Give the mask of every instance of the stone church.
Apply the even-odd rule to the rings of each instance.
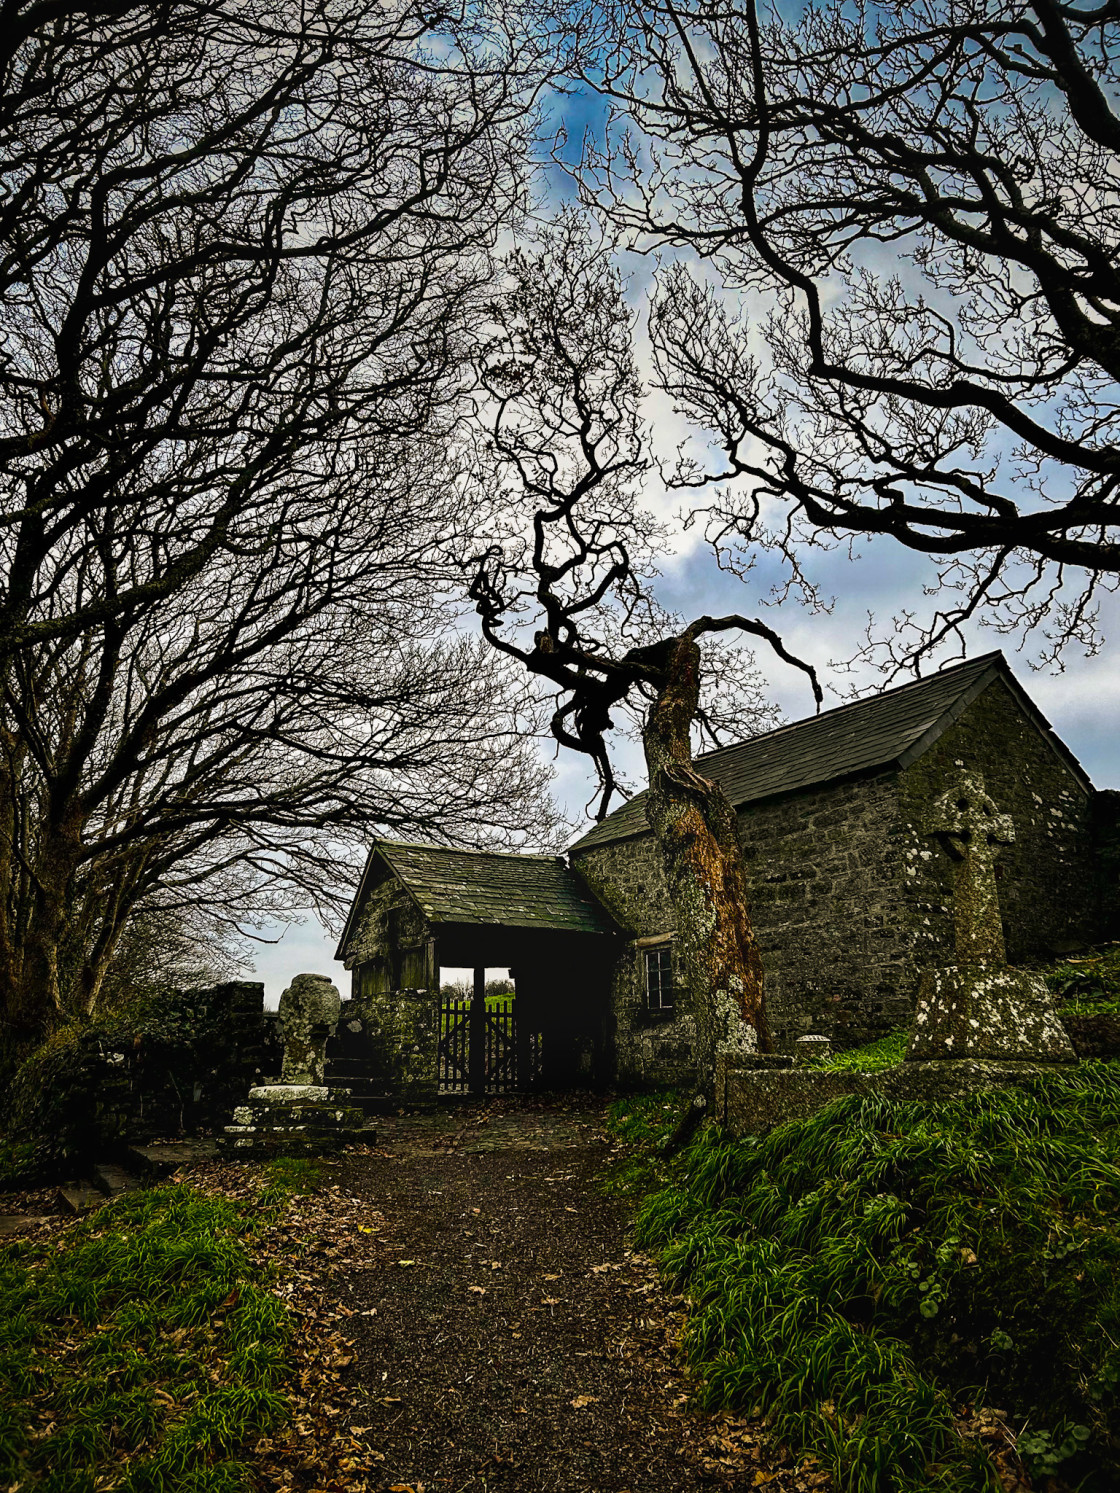
[[[952,861],[928,824],[928,808],[965,771],[980,775],[999,811],[1012,817],[1015,838],[1001,854],[999,891],[1010,962],[1045,958],[1115,932],[1116,893],[1101,872],[1100,846],[1115,843],[1118,794],[1098,793],[997,652],[697,758],[698,769],[721,783],[738,812],[751,894],[751,916],[762,948],[770,1023],[780,1050],[811,1032],[848,1047],[909,1023],[922,967],[952,963]],[[643,1084],[684,1080],[690,1075],[693,1024],[675,969],[673,914],[640,793],[573,844],[566,858],[491,854],[381,841],[374,845],[336,956],[353,972],[349,1054],[372,1041],[384,1062],[446,1092],[574,1083]],[[476,969],[474,1013],[438,1003],[440,967]],[[503,1017],[483,999],[481,970],[509,966],[517,994]]]

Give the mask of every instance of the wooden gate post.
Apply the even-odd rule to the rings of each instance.
[[[474,987],[470,1010],[469,1035],[469,1087],[472,1094],[484,1094],[486,1090],[486,1033],[485,968],[474,968]]]

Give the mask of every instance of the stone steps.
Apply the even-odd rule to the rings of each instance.
[[[144,1185],[137,1177],[115,1162],[101,1161],[92,1165],[90,1177],[58,1188],[57,1198],[64,1209],[76,1215],[90,1211],[117,1196],[138,1190]]]
[[[382,1080],[365,1059],[329,1059],[327,1066],[327,1082],[346,1086],[349,1091],[349,1103],[354,1107],[361,1110],[366,1117],[394,1114],[400,1109],[400,1100],[397,1096],[387,1093]]]
[[[136,1177],[119,1165],[108,1162],[99,1162],[92,1169],[92,1182],[109,1198],[125,1193],[139,1190],[143,1185]]]
[[[187,1139],[179,1141],[132,1145],[127,1152],[127,1158],[134,1171],[141,1177],[148,1180],[162,1180],[172,1175],[182,1166],[194,1161],[215,1159],[219,1153],[216,1142],[209,1139]]]

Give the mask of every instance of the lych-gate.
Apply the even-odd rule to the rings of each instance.
[[[609,973],[615,962],[619,931],[574,872],[558,857],[502,854],[380,841],[374,845],[337,954],[353,972],[353,1012],[344,1011],[338,1044],[369,1049],[369,1064],[380,1062],[395,1094],[455,1097],[582,1085],[597,1081],[608,1037]],[[442,970],[473,969],[475,990],[468,999],[439,997]],[[485,968],[510,970],[517,996],[485,998]]]
[[[441,1001],[438,1053],[438,1081],[440,1094],[496,1094],[533,1089],[540,1075],[541,1034],[530,1030],[530,1023],[519,1019],[515,995],[485,996],[485,971],[478,970],[475,977],[475,989],[471,999],[445,995]]]

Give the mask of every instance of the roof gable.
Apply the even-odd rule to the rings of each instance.
[[[1075,758],[1050,730],[1045,719],[1014,678],[1001,652],[997,651],[879,694],[845,704],[738,744],[699,756],[696,765],[722,786],[735,807],[890,767],[903,767],[920,757],[993,681],[1001,679],[1065,765],[1088,789],[1089,781]],[[573,845],[573,852],[648,832],[644,789]]]
[[[358,912],[366,900],[367,890],[379,867],[383,866],[402,884],[430,924],[498,925],[546,931],[602,934],[616,931],[608,916],[560,857],[489,852],[381,840],[374,842],[360,886],[338,946],[336,958],[343,958]]]

